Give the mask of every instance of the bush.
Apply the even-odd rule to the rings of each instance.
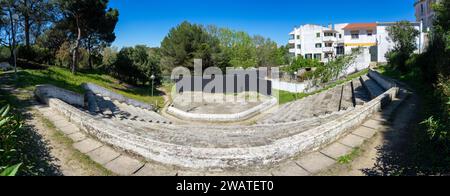
[[[44,64],[48,64],[52,62],[53,58],[51,53],[49,49],[43,48],[40,47],[35,45],[28,47],[22,45],[18,47],[18,58],[37,63]]]
[[[58,66],[63,67],[70,68],[72,61],[71,45],[67,42],[65,42],[56,53],[56,60],[55,64]],[[83,48],[80,48],[79,51],[79,69],[85,69],[89,68],[89,56],[87,50]]]
[[[7,175],[15,174],[14,169],[9,168],[9,165],[17,164],[20,160],[17,160],[18,154],[16,149],[19,145],[18,138],[19,133],[22,127],[22,120],[16,116],[12,115],[9,115],[10,107],[6,106],[0,109],[0,171],[3,171],[2,174]]]
[[[282,71],[287,72],[291,74],[295,73],[293,72],[297,72],[301,69],[304,68],[314,68],[321,67],[322,65],[322,63],[317,60],[313,59],[305,59],[301,57],[298,57],[293,60],[293,62],[289,66],[282,68]]]

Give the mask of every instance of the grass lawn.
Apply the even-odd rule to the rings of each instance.
[[[326,87],[311,93],[293,93],[285,91],[279,90],[274,93],[279,93],[279,100],[280,104],[283,104],[298,100],[313,95],[326,91],[333,88],[337,86],[353,80],[363,75],[368,74],[369,69],[367,69],[360,72],[352,74],[344,78],[326,85]]]
[[[15,85],[19,88],[33,91],[36,85],[45,84],[49,84],[79,93],[84,93],[85,91],[81,86],[82,83],[92,83],[106,88],[112,91],[130,98],[150,104],[156,105],[161,109],[164,105],[164,99],[163,97],[164,93],[154,89],[154,96],[151,96],[151,87],[134,87],[121,82],[108,75],[95,73],[82,73],[80,72],[74,75],[69,70],[56,67],[51,67],[46,70],[24,70],[18,73],[19,77]]]

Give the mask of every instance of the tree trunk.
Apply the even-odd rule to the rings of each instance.
[[[93,65],[91,51],[92,50],[91,47],[92,49],[91,42],[91,38],[89,37],[87,41],[88,41],[87,47],[88,53],[88,62],[90,70],[93,70]]]
[[[24,5],[26,9],[24,13],[24,25],[25,39],[26,47],[29,48],[30,46],[30,17],[28,11],[28,0],[24,0]]]
[[[76,16],[76,20],[78,32],[76,43],[73,53],[72,62],[72,66],[71,70],[74,75],[78,66],[79,56],[79,49],[81,41],[81,30],[78,19]]]
[[[78,28],[78,36],[77,38],[75,47],[73,52],[72,67],[72,72],[74,75],[78,66],[79,56],[79,50],[81,39],[81,30],[82,29]]]

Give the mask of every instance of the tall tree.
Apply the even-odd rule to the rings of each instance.
[[[116,9],[108,8],[108,0],[57,0],[60,10],[62,10],[64,15],[63,20],[69,30],[71,39],[74,44],[72,55],[72,63],[71,67],[72,73],[75,73],[78,66],[79,55],[80,51],[79,50],[83,43],[83,41],[88,42],[88,47],[92,47],[97,46],[102,43],[110,43],[115,40],[114,29],[118,19],[118,10]]]
[[[398,69],[402,71],[406,71],[406,62],[417,48],[416,39],[420,34],[420,32],[414,28],[414,27],[410,22],[406,21],[401,21],[387,28],[388,34],[390,38],[395,44],[393,50],[387,54],[390,63],[396,65]]]
[[[52,0],[16,0],[18,3],[18,11],[21,16],[25,40],[25,44],[28,48],[31,43],[31,35],[34,34],[34,38],[37,38],[41,33],[45,31],[44,27],[48,26],[51,21],[54,21],[57,14],[54,4]]]
[[[180,66],[186,67],[193,70],[195,57],[203,60],[203,67],[218,66],[223,64],[221,59],[223,58],[219,45],[219,40],[212,36],[201,26],[187,22],[183,22],[182,24],[170,30],[169,34],[164,39],[161,45],[161,55],[162,53],[161,65],[166,73],[169,73],[172,68]]]

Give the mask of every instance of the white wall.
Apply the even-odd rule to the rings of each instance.
[[[377,29],[378,35],[377,34],[378,48],[378,62],[382,63],[386,63],[387,61],[386,57],[385,57],[387,53],[388,52],[394,48],[394,44],[391,40],[386,29],[390,26],[394,25],[396,23],[378,23]],[[422,32],[421,35],[416,38],[416,44],[418,48],[415,52],[417,53],[421,53],[423,51],[424,47],[424,35]],[[412,23],[417,30],[421,32],[421,24],[419,23]]]

